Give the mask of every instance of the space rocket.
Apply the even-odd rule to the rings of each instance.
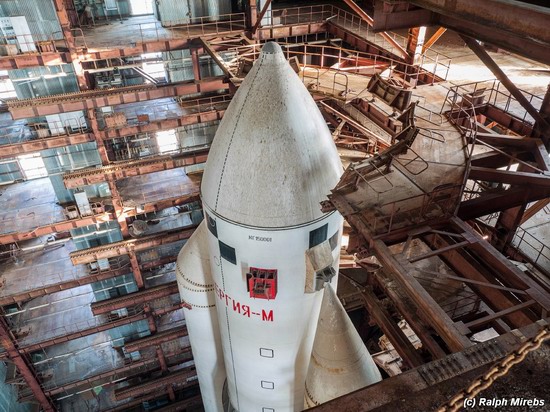
[[[270,41],[263,46],[261,54],[235,94],[219,126],[210,150],[201,185],[201,195],[205,218],[179,254],[176,269],[181,298],[189,305],[185,315],[202,397],[206,411],[274,412],[303,410],[305,387],[325,286],[336,287],[343,217],[337,212],[322,213],[320,203],[337,183],[342,172],[342,166],[330,132],[313,99],[287,61],[279,45]]]

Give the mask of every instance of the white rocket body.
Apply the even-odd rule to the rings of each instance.
[[[227,380],[227,389],[232,408],[241,412],[258,411],[265,412],[302,410],[305,384],[323,291],[312,289],[312,262],[307,253],[314,247],[325,262],[337,272],[340,239],[343,219],[337,212],[322,214],[319,204],[336,184],[342,171],[340,160],[326,124],[310,94],[290,67],[278,44],[268,43],[263,47],[261,55],[235,95],[219,127],[210,151],[202,182],[201,191],[208,229],[208,245]]]

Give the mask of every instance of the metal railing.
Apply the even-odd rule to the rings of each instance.
[[[434,84],[439,76],[418,66],[407,64],[399,60],[375,54],[324,44],[304,44],[280,43],[287,59],[296,58],[302,68],[317,70],[320,77],[320,70],[329,70],[340,73],[351,73],[362,75],[371,76],[375,73],[379,73],[382,77],[387,79],[392,78],[402,82],[404,87],[407,87],[407,82],[415,85],[424,83],[424,76],[432,79],[426,84]],[[240,60],[254,61],[260,56],[262,44],[235,47],[228,49],[235,57],[226,63],[229,70],[236,76]],[[302,80],[312,77],[301,75]],[[446,79],[446,72],[442,78]]]
[[[49,35],[43,34],[24,34],[0,36],[0,49],[3,49],[3,55],[12,56],[23,54],[40,54],[45,53],[58,52],[60,47],[64,49],[69,47],[60,30]]]
[[[96,110],[96,116],[99,123],[100,130],[113,129],[124,127],[150,123],[156,121],[175,119],[188,115],[197,115],[226,109],[231,99],[229,94],[215,96],[195,99],[181,99],[175,98],[174,101],[145,107],[141,105],[132,104],[115,106],[114,112],[103,112],[100,110]],[[126,120],[126,124],[111,127],[107,127],[105,120],[108,117],[113,115],[113,113],[124,113]]]
[[[166,40],[195,38],[201,36],[225,34],[244,31],[246,27],[245,13],[235,13],[216,16],[197,17],[191,20],[187,19],[183,20],[172,20],[168,21],[133,24],[125,24],[118,27],[116,39],[107,35],[103,38],[100,27],[85,29],[82,34],[75,36],[76,46],[82,48],[93,48],[107,45],[114,46],[128,46],[135,47],[137,43],[142,43]]]
[[[331,22],[344,28],[356,34],[360,37],[364,38],[396,55],[401,55],[401,52],[390,42],[379,33],[375,33],[367,22],[358,15],[333,6],[332,8],[333,16],[330,20]],[[407,45],[407,38],[392,32],[386,33],[391,36],[395,42],[405,49]]]
[[[472,104],[472,100],[468,98],[469,94],[465,93],[461,94],[462,90],[452,88],[447,92],[441,111],[443,114],[448,103],[451,109],[447,112],[447,116],[451,122],[462,131],[466,144],[470,146],[466,153],[466,169],[461,187],[461,198],[466,190],[473,153],[477,142],[478,124],[476,110],[476,105]],[[474,88],[472,97],[480,91]],[[457,203],[455,211],[456,213],[461,203]]]
[[[451,109],[447,112],[451,121],[463,130],[471,146],[469,158],[471,157],[475,144],[481,144],[506,156],[520,164],[524,162],[499,149],[477,139],[478,125],[476,115],[476,108],[483,104],[490,104],[503,110],[508,113],[520,118],[525,122],[534,121],[522,107],[522,114],[517,112],[511,113],[512,108],[519,104],[509,93],[502,90],[499,80],[489,80],[491,81],[475,82],[454,86],[450,89],[444,102],[442,111],[448,103]],[[519,226],[512,240],[512,245],[522,253],[532,264],[541,268],[547,272],[550,272],[550,247]],[[475,181],[468,189],[464,181],[463,200],[473,199],[489,188]],[[531,103],[536,102],[542,103],[542,98],[527,92],[523,92]],[[495,215],[486,217],[487,222],[494,220]],[[477,99],[483,102],[477,104]],[[542,172],[539,168],[535,169]]]
[[[377,209],[381,215],[373,218],[371,225],[375,234],[381,234],[388,233],[403,226],[404,223],[408,224],[417,223],[426,219],[447,217],[453,214],[453,210],[450,206],[459,204],[462,185],[444,185],[440,189],[436,188],[431,192],[421,194],[403,199],[401,199],[381,205]]]
[[[523,256],[527,258],[533,265],[541,268],[546,273],[550,273],[550,247],[544,242],[538,239],[533,235],[519,226],[512,240],[512,245],[517,249],[522,252]]]
[[[51,137],[66,136],[85,133],[89,130],[86,119],[82,117],[78,119],[68,119],[64,121],[58,121],[31,123],[8,128],[8,132],[0,132],[0,146],[5,145],[19,144],[27,141]]]
[[[334,7],[331,5],[315,5],[311,6],[293,7],[281,9],[271,9],[265,14],[260,27],[284,25],[290,25],[302,23],[308,23],[323,22],[334,15]]]
[[[401,53],[395,46],[379,33],[375,33],[367,22],[357,15],[332,5],[319,5],[317,6],[310,6],[289,8],[269,11],[263,19],[261,27],[296,24],[301,23],[311,23],[327,21],[346,29],[363,38],[369,41],[382,50],[388,51],[400,57]],[[418,67],[443,79],[447,78],[449,71],[451,62],[451,58],[431,48],[428,48],[420,55],[415,56],[415,60],[418,61]],[[386,33],[398,44],[405,49],[407,45],[407,38],[398,34],[391,32]]]
[[[451,57],[448,56],[431,48],[427,48],[423,53],[414,55],[414,59],[420,68],[444,80],[447,80],[451,65],[452,61]]]
[[[532,125],[535,121],[531,116],[497,79],[468,83],[451,87],[444,104],[447,103],[457,104],[459,99],[465,97],[471,101],[474,97],[483,98],[483,105],[488,104],[496,107],[522,121]],[[534,108],[538,110],[541,106],[544,97],[533,94],[524,90],[520,90]]]

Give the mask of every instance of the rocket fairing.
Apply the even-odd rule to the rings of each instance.
[[[195,306],[185,312],[203,400],[207,411],[220,411],[220,384],[223,374],[219,361],[224,363],[226,376],[223,397],[223,410],[274,412],[303,410],[305,385],[325,285],[329,283],[335,290],[343,219],[337,212],[321,213],[320,203],[337,183],[342,172],[342,166],[330,132],[312,97],[288,63],[278,43],[265,43],[259,57],[234,96],[219,126],[210,150],[201,185],[201,194],[205,219],[178,256],[178,281],[183,300],[203,298],[197,306],[211,309],[194,316]],[[193,339],[193,332],[202,325],[208,332],[198,331],[199,339]],[[204,266],[209,261],[209,270]]]

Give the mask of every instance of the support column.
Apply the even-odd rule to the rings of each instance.
[[[88,81],[77,53],[75,38],[72,33],[71,28],[70,19],[66,9],[64,0],[53,0],[59,22],[62,30],[63,36],[66,41],[71,57],[71,59],[79,85],[80,91],[90,89]]]
[[[361,289],[362,299],[366,307],[369,314],[388,338],[405,363],[412,369],[424,363],[421,357],[400,327],[396,324],[390,315],[370,288]]]
[[[257,0],[249,0],[248,4],[247,15],[247,26],[250,30],[256,23],[257,19]]]
[[[411,64],[417,64],[421,59],[425,37],[426,31],[426,26],[422,26],[418,27],[409,28],[408,32],[407,43],[407,54],[408,52],[407,62]]]
[[[56,11],[57,16],[62,30],[63,36],[67,42],[69,49],[75,49],[75,42],[70,26],[70,20],[67,12],[65,8],[64,0],[53,0]]]
[[[262,8],[260,13],[257,17],[256,21],[251,31],[254,36],[263,19],[271,4],[271,0],[266,0],[265,3]]]
[[[201,80],[200,69],[200,64],[198,52],[198,49],[194,48],[192,48],[191,50],[190,48],[193,69],[194,79],[195,81],[199,81]]]
[[[129,233],[123,206],[122,199],[118,191],[113,175],[107,175],[107,181],[111,194],[114,209],[116,218],[119,224],[122,234],[125,238],[129,237]]]
[[[157,345],[159,346],[156,346],[156,352],[157,358],[159,362],[160,367],[163,374],[169,372],[167,363],[165,355],[161,345]],[[169,398],[173,403],[176,399],[175,393],[172,385],[171,384],[167,386],[167,391]]]
[[[33,370],[31,365],[29,365],[27,360],[22,357],[18,350],[13,337],[5,320],[1,315],[0,318],[0,345],[6,350],[8,357],[15,365],[28,386],[31,390],[34,396],[40,404],[44,412],[53,412],[56,410],[51,400],[45,394]]]
[[[100,132],[98,122],[96,116],[95,109],[87,109],[87,117],[89,124],[95,139],[98,150],[103,166],[109,165],[110,163],[107,150],[103,139]]]
[[[159,344],[156,348],[157,359],[158,358],[159,359],[159,363],[162,371],[167,371],[168,369],[166,359],[164,355],[164,353],[160,345]]]
[[[169,397],[169,399],[172,401],[170,402],[175,402],[176,398],[174,390],[172,385],[169,385],[167,389]]]
[[[134,251],[132,251],[128,253],[130,260],[131,267],[134,275],[134,278],[139,289],[143,289],[144,287],[144,282],[143,278],[136,255]],[[156,327],[155,330],[156,332]]]
[[[89,80],[76,53],[71,53],[71,58],[79,86],[80,91],[83,91],[91,89]]]
[[[147,318],[149,329],[151,333],[151,334],[155,334],[157,332],[157,328],[155,322],[152,312],[151,307],[150,309],[149,305],[145,305],[145,313],[147,314]]]
[[[514,208],[503,210],[500,214],[495,225],[496,231],[496,237],[492,243],[496,249],[502,252],[506,250],[506,249],[513,239],[515,233],[521,222],[527,206],[527,201],[520,206]]]
[[[106,178],[111,194],[114,210],[115,208],[115,215],[120,227],[122,233],[125,238],[129,236],[128,227],[126,221],[126,217],[124,214],[122,200],[115,183],[113,175],[108,175]],[[107,150],[103,140],[101,134],[96,116],[95,109],[87,109],[87,117],[90,129],[91,129],[94,136],[100,157],[103,166],[109,165],[110,163]]]

